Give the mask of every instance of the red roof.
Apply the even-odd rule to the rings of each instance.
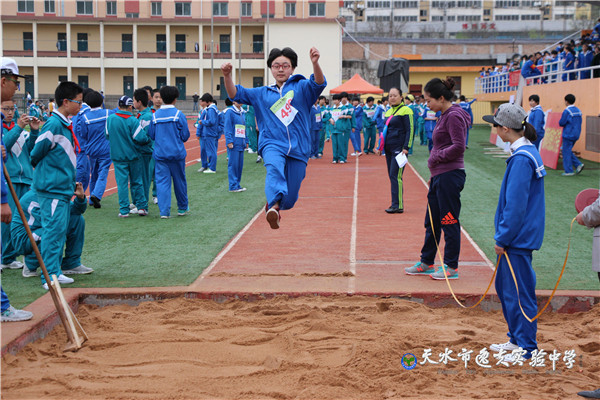
[[[362,78],[359,74],[355,74],[353,77],[341,85],[335,88],[330,90],[330,92],[335,94],[339,93],[346,92],[350,94],[383,94],[384,90],[376,86],[372,85]]]

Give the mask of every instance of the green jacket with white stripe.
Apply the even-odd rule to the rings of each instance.
[[[60,198],[69,201],[74,193],[76,182],[76,157],[74,145],[75,141],[70,121],[61,114],[56,109],[49,120],[45,122],[31,152],[31,163],[34,168],[33,181],[33,188],[41,197]]]
[[[140,122],[131,112],[121,110],[111,115],[107,118],[106,131],[106,135],[110,143],[110,153],[112,161],[121,162],[126,162],[138,160],[141,156],[137,145],[142,145],[148,143],[149,139],[146,133],[145,129],[138,129]]]
[[[2,127],[2,136],[7,155],[6,160],[6,166],[12,182],[31,185],[33,180],[33,170],[30,158],[30,153],[39,134],[39,130],[32,129],[31,133],[23,129],[12,121],[9,125],[5,122]]]

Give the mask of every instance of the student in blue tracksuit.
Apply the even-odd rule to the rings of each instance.
[[[324,149],[324,145],[328,134],[328,130],[331,125],[328,121],[331,117],[329,110],[329,108],[326,103],[326,97],[321,95],[318,99],[318,106],[320,111],[321,117],[321,129],[319,133],[319,145],[318,149],[317,158],[322,158]]]
[[[529,97],[529,103],[531,108],[527,120],[535,129],[537,138],[533,143],[535,147],[539,150],[541,141],[545,134],[545,115],[543,110],[540,104],[540,97],[536,94],[534,94]]]
[[[206,148],[204,142],[203,126],[200,122],[206,118],[206,114],[208,103],[200,100],[201,110],[199,114],[198,119],[195,125],[196,127],[196,137],[198,138],[200,149],[200,160],[201,166],[198,170],[198,172],[203,172],[208,169],[208,161],[206,153]]]
[[[189,210],[187,190],[187,183],[185,173],[185,159],[187,155],[184,144],[189,139],[190,135],[186,117],[182,112],[175,107],[179,93],[178,89],[173,86],[163,86],[159,92],[164,103],[159,110],[155,112],[148,130],[150,138],[154,140],[154,152],[153,156],[156,162],[155,171],[158,199],[158,204],[161,218],[169,218],[171,207],[171,182],[172,180],[177,202],[178,216],[185,216]]]
[[[133,100],[127,96],[122,96],[118,102],[119,111],[109,116],[106,123],[106,135],[110,143],[110,156],[114,165],[115,179],[117,184],[119,207],[119,217],[126,218],[130,216],[129,197],[129,184],[131,189],[132,200],[138,211],[138,216],[146,216],[148,212],[148,204],[143,192],[143,185],[142,181],[143,169],[141,157],[136,144],[146,144],[149,140],[146,131],[141,127],[139,121],[132,115]]]
[[[385,113],[387,110],[388,98],[387,96],[383,98],[382,97],[381,104],[378,104],[375,112],[374,119],[376,123],[378,136],[382,134],[385,127]]]
[[[459,99],[460,99],[460,101],[459,106],[468,113],[470,117],[470,121],[471,121],[467,131],[466,141],[465,145],[468,150],[468,144],[470,129],[474,128],[473,127],[473,114],[471,106],[477,99],[475,97],[472,101],[467,101],[465,96],[461,95]]]
[[[412,122],[413,131],[411,140],[411,144],[408,153],[409,155],[413,154],[413,147],[417,131],[418,110],[414,95],[408,93],[404,99],[404,101],[406,106],[412,110],[412,118],[411,122]]]
[[[301,183],[305,176],[307,162],[310,152],[310,109],[327,84],[318,61],[320,56],[319,51],[313,47],[310,51],[310,57],[313,68],[313,75],[308,79],[300,75],[293,74],[297,64],[297,54],[290,48],[279,49],[275,48],[270,51],[267,63],[276,82],[274,85],[250,89],[234,84],[231,73],[233,68],[229,62],[221,65],[228,96],[239,103],[252,105],[255,109],[260,130],[259,153],[262,157],[267,171],[265,185],[265,192],[267,200],[266,211],[266,218],[272,229],[279,229],[280,210],[292,209],[297,200]]]
[[[427,105],[424,110],[424,128],[426,135],[425,135],[427,139],[428,143],[428,149],[430,153],[433,146],[433,134],[437,121],[441,115],[441,111],[436,112],[431,110]]]
[[[202,150],[204,149],[206,156],[206,167],[204,159],[202,159],[202,168],[206,168],[201,171],[204,173],[216,173],[217,159],[218,140],[220,136],[219,125],[219,111],[211,94],[209,93],[204,93],[200,99],[201,104],[203,108],[201,118],[198,122],[199,126],[198,131],[202,126],[201,135],[201,146],[204,145],[201,149],[201,159],[202,157]]]
[[[94,208],[100,208],[102,198],[106,188],[108,173],[112,163],[110,155],[110,144],[106,136],[106,121],[111,111],[102,108],[103,98],[101,94],[96,91],[92,91],[84,97],[85,102],[90,108],[87,112],[82,115],[79,132],[80,136],[85,144],[84,150],[89,159],[91,170],[91,175],[89,187],[90,201]]]
[[[68,226],[66,231],[64,255],[61,259],[61,268],[64,275],[85,274],[93,273],[93,269],[85,266],[80,262],[85,238],[85,221],[82,215],[87,207],[87,200],[81,183],[76,183],[75,199],[70,202],[69,209]],[[15,247],[25,256],[25,265],[22,272],[23,277],[33,277],[37,276],[38,261],[21,218],[18,214],[13,216],[11,227],[11,235],[13,235]],[[36,191],[30,190],[20,200],[21,205],[27,222],[37,243],[38,247],[43,246],[44,239],[39,205],[40,203]]]
[[[80,151],[80,147],[68,117],[75,115],[79,112],[83,97],[83,89],[74,82],[63,82],[58,85],[54,95],[58,107],[43,127],[31,153],[31,163],[34,168],[33,187],[37,194],[39,200],[43,242],[41,246],[41,253],[49,275],[55,274],[61,284],[73,283],[73,279],[62,274],[61,263],[68,226],[70,202],[76,187],[76,152]],[[47,290],[48,284],[42,274],[41,278],[43,287]]]
[[[229,192],[242,192],[247,189],[240,184],[243,169],[244,155],[244,151],[247,146],[246,126],[245,113],[242,109],[240,104],[236,102],[232,102],[232,106],[228,108],[224,114],[224,133],[226,142],[228,158],[228,170]]]
[[[80,133],[81,125],[83,122],[83,115],[89,111],[90,107],[84,101],[81,105],[80,110],[76,115],[72,117],[71,121],[74,133],[77,139],[81,149],[77,154],[77,171],[76,180],[83,183],[84,192],[88,188],[91,174],[91,169],[88,156],[85,152],[85,142],[81,137]],[[83,90],[83,97],[84,97],[93,90],[91,89],[87,88]]]
[[[15,109],[13,100],[9,100],[1,103],[2,111],[4,118],[2,124],[2,142],[4,143],[6,154],[5,164],[15,191],[18,198],[20,198],[29,190],[32,183],[33,175],[33,169],[31,165],[30,153],[38,137],[39,133],[40,120],[36,118],[30,120],[28,116],[24,115],[15,122],[14,119],[14,113]],[[20,254],[12,244],[10,232],[10,224],[6,224],[2,223],[2,268],[18,269],[23,267],[23,264],[15,259]],[[8,203],[13,214],[18,214],[16,206],[12,196],[8,196]],[[26,125],[30,126],[30,132],[25,130]]]
[[[353,112],[356,127],[352,129],[350,137],[353,147],[354,151],[350,156],[360,156],[363,154],[361,150],[361,132],[363,128],[363,119],[364,113],[363,108],[360,104],[360,98],[355,96],[352,100]]]
[[[535,128],[530,124],[525,122],[526,114],[522,107],[509,103],[501,104],[495,116],[489,115],[484,117],[485,121],[493,124],[496,128],[498,136],[504,141],[510,143],[511,155],[506,162],[507,167],[500,190],[500,195],[495,217],[495,251],[499,258],[495,286],[509,330],[507,343],[490,345],[490,349],[498,352],[503,351],[510,353],[520,347],[528,352],[522,357],[529,359],[533,351],[537,349],[537,322],[528,322],[523,312],[531,319],[537,314],[536,285],[536,276],[532,266],[532,251],[540,249],[543,240],[545,219],[544,180],[546,173],[540,154],[532,143],[536,139]],[[516,279],[515,283],[506,258],[509,257]],[[515,355],[506,355],[505,361],[516,361]]]
[[[364,116],[363,126],[364,146],[363,151],[365,154],[374,153],[374,149],[376,141],[376,131],[377,127],[375,122],[375,118],[376,106],[372,103],[374,103],[374,98],[370,96],[366,99],[366,103],[363,108]]]
[[[564,97],[566,107],[561,116],[559,124],[563,128],[562,135],[562,149],[563,165],[564,171],[561,176],[572,176],[579,173],[583,170],[584,165],[576,156],[573,152],[572,149],[575,143],[579,138],[581,133],[582,117],[582,112],[574,104],[576,100],[575,96],[573,94],[569,94]],[[573,167],[575,167],[575,171],[574,173]]]
[[[319,158],[319,147],[320,133],[322,126],[322,117],[320,108],[318,105],[318,99],[311,109],[311,147],[310,158],[315,159]]]
[[[136,143],[137,150],[140,154],[142,162],[142,180],[143,192],[147,202],[150,204],[150,186],[153,179],[154,171],[154,162],[152,157],[154,146],[154,142],[150,139],[148,143],[141,145]],[[152,109],[148,105],[148,98],[145,88],[134,90],[134,95],[133,102],[134,108],[138,110],[137,118],[142,129],[144,129],[147,136],[147,130],[153,115]]]

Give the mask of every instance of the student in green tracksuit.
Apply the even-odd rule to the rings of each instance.
[[[320,109],[322,121],[320,132],[318,153],[317,157],[322,159],[323,154],[324,144],[327,136],[327,132],[330,126],[329,119],[332,117],[326,104],[326,100],[325,96],[320,95],[318,99],[318,105]]]
[[[142,145],[136,143],[136,147],[139,152],[142,163],[142,179],[143,191],[146,201],[149,205],[150,199],[150,186],[152,181],[154,169],[153,155],[154,143],[150,138],[149,141]],[[134,93],[133,103],[134,108],[138,110],[137,118],[141,127],[147,135],[147,128],[152,118],[153,114],[152,109],[148,105],[148,97],[146,89],[137,89]]]
[[[1,103],[2,112],[5,116],[2,125],[2,141],[6,150],[5,164],[18,198],[20,199],[30,188],[33,178],[33,169],[31,165],[30,153],[38,137],[39,133],[40,120],[36,118],[30,120],[28,116],[24,116],[14,119],[15,109],[13,100],[9,100]],[[15,247],[11,244],[10,224],[2,223],[1,233],[2,241],[2,268],[10,268],[17,269],[22,267],[22,263],[15,260],[19,254]],[[12,211],[13,215],[18,215],[17,208],[12,196],[8,196],[8,203]],[[29,124],[31,133],[23,129]]]
[[[353,108],[347,100],[347,95],[346,93],[333,95],[333,101],[334,103],[330,111],[331,117],[329,121],[332,126],[332,139],[333,159],[332,163],[345,163],[347,159],[348,148],[348,144],[351,130],[353,126]],[[340,101],[345,94],[346,103],[344,106]]]
[[[147,215],[148,203],[143,191],[142,177],[143,173],[142,159],[136,145],[142,145],[148,143],[149,139],[145,131],[132,113],[133,100],[127,96],[122,96],[118,101],[119,111],[107,118],[106,134],[110,144],[110,154],[113,161],[118,193],[120,211],[118,216],[124,218],[128,217],[130,212],[129,203],[128,181],[131,187],[132,200],[138,210],[138,215],[143,216]]]
[[[340,102],[342,106],[343,112],[344,117],[342,118],[347,120],[351,123],[348,125],[344,125],[344,129],[342,143],[343,146],[342,153],[345,162],[348,154],[348,148],[352,131],[352,130],[356,128],[356,120],[354,116],[354,108],[349,101],[349,94],[343,91],[340,95]],[[348,117],[348,108],[350,111],[350,117]]]
[[[67,234],[70,211],[70,201],[75,191],[76,185],[76,152],[80,151],[79,145],[68,117],[76,115],[79,111],[83,96],[83,89],[74,82],[63,82],[58,85],[54,95],[58,107],[49,119],[43,126],[39,136],[31,152],[31,163],[34,168],[33,183],[33,188],[36,192],[39,200],[43,242],[41,246],[41,253],[49,275],[55,274],[61,284],[73,283],[73,279],[62,274],[61,267],[61,261]],[[41,279],[43,287],[48,290],[48,285],[42,273]]]
[[[245,111],[244,115],[245,121],[246,135],[248,142],[248,153],[258,153],[258,138],[256,130],[256,117],[255,112],[253,107],[249,105],[244,105],[243,108]]]
[[[376,137],[377,127],[375,119],[375,114],[376,108],[373,97],[368,97],[365,105],[363,108],[364,112],[363,123],[364,149],[363,150],[365,154],[374,153],[374,149],[376,142]]]

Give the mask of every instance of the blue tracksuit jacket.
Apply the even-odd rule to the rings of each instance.
[[[545,122],[545,115],[540,104],[531,109],[528,119],[528,121],[535,129],[538,139],[540,139],[544,136],[545,132],[544,126]]]
[[[559,122],[559,125],[563,127],[562,138],[575,141],[579,139],[581,133],[582,117],[582,113],[577,107],[573,105],[569,105],[563,112]]]
[[[359,105],[354,108],[354,115],[356,123],[356,132],[360,132],[362,130],[363,124],[363,116],[364,112],[362,107]]]
[[[31,130],[31,133],[21,128],[16,123],[11,122],[10,126],[2,122],[2,140],[6,149],[6,165],[10,178],[13,183],[19,183],[31,185],[33,180],[33,170],[30,158],[30,153],[34,146],[39,134],[39,130]]]
[[[190,135],[186,117],[183,113],[172,105],[163,105],[160,109],[155,112],[148,128],[149,137],[154,140],[154,159],[160,161],[168,161],[181,160],[185,159],[187,153],[183,144],[189,139]]]
[[[227,145],[233,142],[233,150],[242,151],[246,148],[245,114],[242,110],[238,110],[234,107],[230,107],[223,112],[224,126],[224,133]]]
[[[108,116],[113,112],[99,107],[90,110],[81,116],[79,127],[79,134],[85,145],[84,151],[88,156],[96,158],[106,157],[110,157],[110,143],[106,137],[106,123]]]
[[[202,133],[203,137],[220,137],[221,133],[219,127],[219,112],[215,104],[212,104],[202,112],[203,116],[202,121]]]
[[[541,157],[535,147],[528,140],[521,138],[523,144],[514,151],[510,158],[506,160],[507,166],[501,187],[498,205],[495,217],[495,234],[494,238],[498,246],[511,249],[538,250],[542,244],[545,224],[544,177],[546,173]]]
[[[383,105],[378,105],[377,107],[373,118],[376,124],[379,133],[383,132],[383,130],[385,126],[385,119],[384,115],[386,110],[385,109]]]
[[[277,148],[289,157],[306,162],[310,156],[311,146],[310,130],[311,126],[311,116],[310,109],[326,86],[326,81],[320,85],[315,82],[314,74],[308,79],[301,75],[297,74],[289,77],[280,89],[274,85],[248,89],[236,84],[237,92],[234,101],[244,104],[252,105],[255,110],[260,132],[259,151],[262,155],[263,148],[272,146]]]

